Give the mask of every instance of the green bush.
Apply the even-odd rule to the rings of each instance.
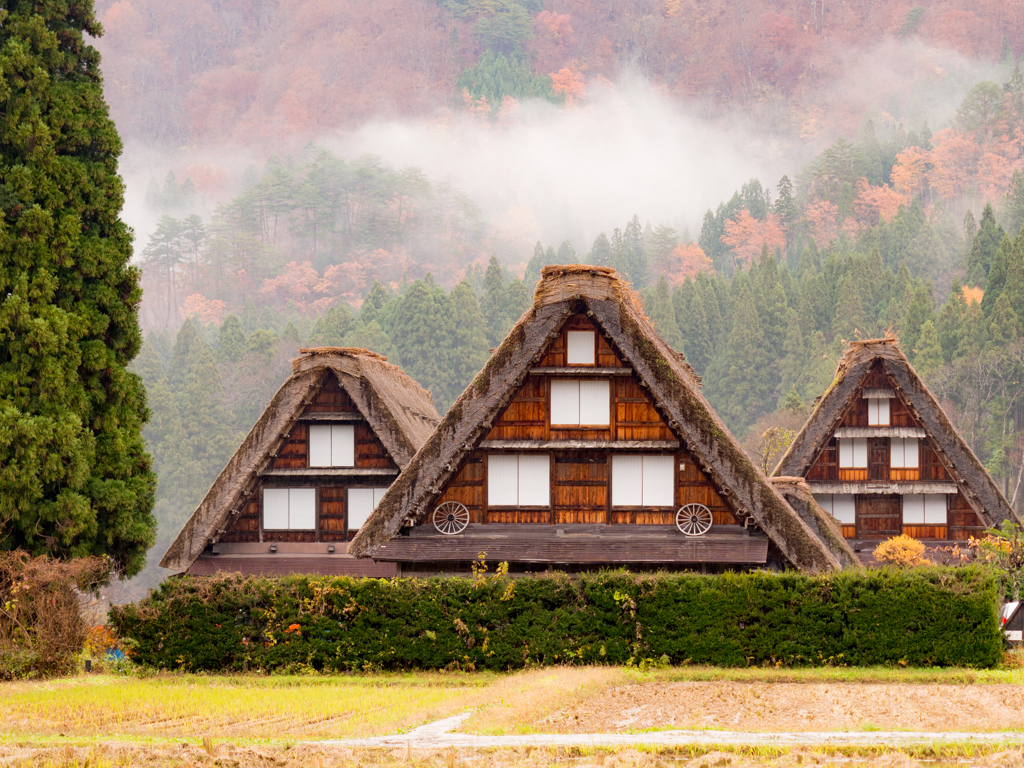
[[[153,667],[216,671],[241,670],[484,669],[507,670],[532,665],[571,663],[643,664],[648,660],[727,666],[778,664],[794,666],[834,665],[993,666],[1001,659],[997,579],[989,569],[974,566],[961,568],[888,569],[814,577],[799,574],[743,573],[708,576],[689,574],[637,575],[619,571],[569,577],[560,575],[515,579],[504,576],[386,580],[299,576],[280,579],[231,577],[172,579],[142,603],[112,608],[110,618],[117,631],[135,644],[134,660]]]

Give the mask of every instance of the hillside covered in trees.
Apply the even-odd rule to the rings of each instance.
[[[416,0],[400,4],[354,2],[158,3],[148,0],[97,3],[107,33],[100,39],[107,96],[133,166],[144,168],[149,188],[134,190],[145,221],[134,253],[143,273],[145,346],[133,366],[146,382],[152,416],[145,435],[160,477],[156,507],[162,547],[186,518],[289,371],[298,348],[311,345],[362,346],[383,353],[431,390],[441,411],[451,404],[525,308],[544,264],[580,262],[614,266],[634,284],[659,331],[702,375],[705,395],[767,467],[780,446],[762,437],[796,428],[829,382],[846,341],[893,332],[994,476],[1020,507],[1024,375],[1024,81],[1017,62],[1024,51],[1023,5],[945,1],[924,6],[860,3],[740,3]],[[753,144],[730,161],[768,154],[784,169],[778,176],[752,178],[703,214],[666,205],[645,211],[642,190],[617,188],[622,157],[591,158],[597,192],[617,195],[621,214],[581,226],[564,200],[530,195],[526,180],[495,170],[468,192],[437,162],[427,172],[398,157],[345,152],[335,134],[389,121],[419,121],[458,145],[467,124],[499,149],[531,135],[513,131],[536,104],[554,116],[580,115],[623,131],[601,95],[639,81],[709,129]],[[577,235],[540,242],[539,206]],[[683,163],[672,171],[696,188],[710,181]],[[665,144],[649,147],[648,163],[667,163],[672,156]],[[664,140],[684,144],[695,137],[682,133]]]
[[[806,135],[828,129],[847,131],[859,122],[867,92],[884,82],[881,108],[900,121],[921,83],[944,79],[916,48],[907,58],[918,61],[904,80],[878,73],[896,62],[887,40],[911,41],[997,62],[1024,54],[1024,6],[1017,0],[986,2],[947,0],[920,5],[910,3],[747,0],[742,3],[665,0],[388,0],[323,3],[312,0],[261,0],[252,3],[203,1],[99,0],[96,6],[107,34],[100,41],[113,116],[125,140],[171,147],[224,143],[272,149],[287,137],[314,138],[327,130],[358,126],[370,119],[433,115],[439,107],[459,109],[466,98],[497,113],[507,99],[543,98],[559,101],[585,100],[588,86],[634,73],[662,85],[669,95],[697,103],[704,114],[714,117],[741,107],[768,131]]]

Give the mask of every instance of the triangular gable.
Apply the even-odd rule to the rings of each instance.
[[[1007,520],[1017,522],[1016,516],[982,464],[949,420],[941,406],[899,348],[895,338],[889,338],[851,342],[840,361],[835,379],[816,405],[809,418],[774,471],[773,475],[805,477],[828,444],[836,429],[853,408],[862,407],[864,387],[878,383],[869,379],[880,370],[894,387],[899,403],[909,411],[914,423],[924,429],[944,468],[956,483],[964,497],[985,525],[996,525]]]
[[[213,538],[230,527],[230,519],[253,493],[262,470],[287,452],[287,443],[301,417],[309,410],[332,410],[326,390],[336,389],[355,406],[389,456],[400,468],[406,466],[440,420],[429,392],[381,356],[363,349],[337,348],[302,349],[303,356],[293,361],[293,373],[280,388],[163,556],[160,565],[180,572],[188,569]]]
[[[545,268],[532,306],[518,322],[481,371],[449,411],[437,429],[384,496],[376,510],[351,543],[348,551],[359,558],[371,556],[404,526],[425,519],[469,453],[480,445],[511,401],[519,394],[531,369],[538,365],[569,318],[581,311],[591,319],[624,363],[632,368],[670,429],[685,445],[711,483],[727,497],[736,515],[760,527],[790,563],[806,571],[821,572],[843,568],[845,556],[838,556],[814,534],[751,461],[699,391],[699,381],[683,357],[663,341],[643,313],[631,289],[611,269],[574,265]]]

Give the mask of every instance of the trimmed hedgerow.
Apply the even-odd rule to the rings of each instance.
[[[231,670],[502,669],[557,663],[687,663],[732,666],[779,664],[794,666],[833,665],[994,666],[1002,656],[997,580],[990,570],[974,566],[961,568],[886,569],[813,577],[795,573],[664,574],[638,575],[620,571],[512,579],[506,576],[388,580],[301,576],[278,579],[230,577],[170,579],[142,603],[112,608],[110,618],[119,634],[134,641],[136,661],[153,667],[216,671]]]

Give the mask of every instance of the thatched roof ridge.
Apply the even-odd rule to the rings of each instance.
[[[889,336],[885,338],[854,341],[849,344],[838,364],[835,378],[824,394],[817,402],[810,416],[774,470],[775,476],[805,476],[827,442],[877,360],[895,383],[898,391],[915,416],[924,426],[947,467],[971,506],[986,525],[995,525],[1007,520],[1017,522],[1017,517],[983,465],[951,422],[935,396],[924,383],[900,348],[896,337]]]
[[[527,310],[470,385],[457,400],[438,427],[382,499],[378,507],[350,545],[350,553],[367,558],[406,525],[422,519],[431,511],[445,483],[456,473],[463,459],[478,445],[521,386],[570,315],[584,310],[641,380],[664,419],[679,436],[716,487],[723,489],[740,516],[748,518],[768,534],[789,561],[806,571],[821,572],[842,568],[845,555],[837,556],[808,527],[755,466],[699,391],[699,381],[681,354],[671,349],[655,331],[632,290],[612,269],[582,265],[545,267],[531,308]]]
[[[293,373],[280,388],[163,556],[160,566],[180,571],[187,570],[210,541],[226,528],[233,513],[242,506],[254,490],[260,472],[270,460],[274,452],[321,389],[327,376],[335,376],[342,389],[348,394],[399,467],[406,466],[440,420],[429,392],[379,354],[357,348],[318,348],[309,350],[293,361]]]

